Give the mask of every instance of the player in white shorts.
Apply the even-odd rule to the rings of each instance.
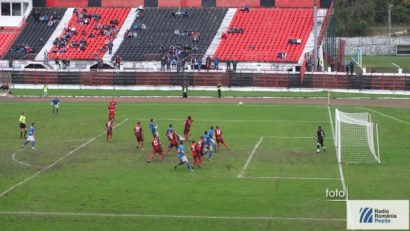
[[[183,141],[180,141],[180,145],[178,147],[178,157],[180,161],[174,168],[175,168],[175,170],[180,166],[184,164],[186,164],[186,165],[190,172],[193,172],[192,166],[190,164],[185,154],[184,150]]]
[[[26,140],[22,146],[23,149],[27,143],[28,144],[30,141],[32,145],[32,149],[35,149],[35,139],[34,135],[35,131],[35,123],[32,123],[32,124],[29,130],[28,135]]]

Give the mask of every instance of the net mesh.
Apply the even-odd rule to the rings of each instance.
[[[336,110],[336,135],[335,144],[337,147],[339,162],[373,162],[375,161],[380,162],[377,145],[378,145],[375,135],[376,129],[375,123],[371,122],[371,117],[369,113],[347,113]]]

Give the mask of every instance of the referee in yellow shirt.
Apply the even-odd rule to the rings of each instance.
[[[21,139],[26,137],[27,132],[26,119],[26,113],[24,112],[23,111],[19,119],[20,135],[20,137]],[[24,135],[23,137],[23,133],[24,131]]]

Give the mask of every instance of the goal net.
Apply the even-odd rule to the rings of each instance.
[[[371,114],[366,112],[362,113],[350,113],[342,112],[336,109],[335,118],[335,136],[334,140],[337,150],[337,154],[339,163],[344,162],[353,163],[372,162],[376,161],[380,164],[378,133],[378,129],[377,124],[371,121]]]

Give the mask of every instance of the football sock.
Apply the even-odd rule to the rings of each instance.
[[[192,165],[191,167],[190,163],[186,163],[187,167],[189,170],[190,171],[192,171]]]
[[[29,142],[30,141],[26,140],[23,145],[25,145],[29,143]]]
[[[212,156],[212,151],[209,151],[208,154],[207,158],[208,157],[209,160]]]
[[[32,147],[35,147],[35,141],[32,141]]]

